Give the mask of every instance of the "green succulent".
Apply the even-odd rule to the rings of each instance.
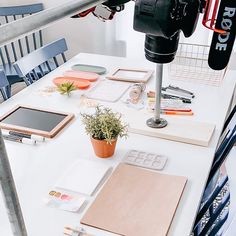
[[[104,108],[100,106],[95,107],[95,112],[96,113],[92,114],[81,113],[82,121],[82,122],[85,126],[85,130],[87,134],[88,134],[94,138],[100,140],[106,140],[107,142],[111,144],[112,140],[117,139],[117,137],[127,137],[128,127],[128,125],[123,123],[121,119],[121,114],[119,113],[114,112],[109,108]]]
[[[72,93],[71,92],[77,89],[76,86],[74,86],[73,82],[66,82],[61,84],[60,83],[57,87],[57,90],[62,94],[67,94],[68,96]]]

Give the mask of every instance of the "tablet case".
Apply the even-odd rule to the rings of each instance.
[[[167,234],[186,183],[188,179],[185,177],[168,175],[125,164],[120,164],[116,169],[81,220],[81,223],[118,234],[128,236],[163,236]]]

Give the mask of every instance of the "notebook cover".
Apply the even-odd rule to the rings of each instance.
[[[58,182],[57,181],[56,187],[78,193],[89,195],[91,196],[96,190],[97,188],[107,175],[109,173],[110,167],[102,163],[97,162],[93,161],[83,160],[78,160],[69,167],[65,172]]]
[[[128,236],[152,236],[156,235],[161,236],[167,235],[172,220],[187,181],[187,177],[167,175],[125,164],[120,164],[116,169],[81,220],[81,223],[118,234]]]

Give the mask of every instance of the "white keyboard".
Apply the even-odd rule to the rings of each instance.
[[[165,156],[153,153],[149,153],[142,151],[134,150],[130,150],[126,155],[123,161],[125,163],[142,167],[157,170],[162,170],[164,167],[166,163],[167,159]]]

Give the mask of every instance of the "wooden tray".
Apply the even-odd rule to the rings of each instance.
[[[58,86],[59,85],[63,83],[70,82],[79,89],[87,89],[90,85],[91,84],[88,80],[80,79],[73,77],[57,77],[53,79],[53,83]]]
[[[91,82],[95,82],[99,77],[99,75],[95,73],[89,72],[75,71],[72,70],[64,72],[63,76],[64,75],[66,77],[75,77],[75,78],[87,80]]]

